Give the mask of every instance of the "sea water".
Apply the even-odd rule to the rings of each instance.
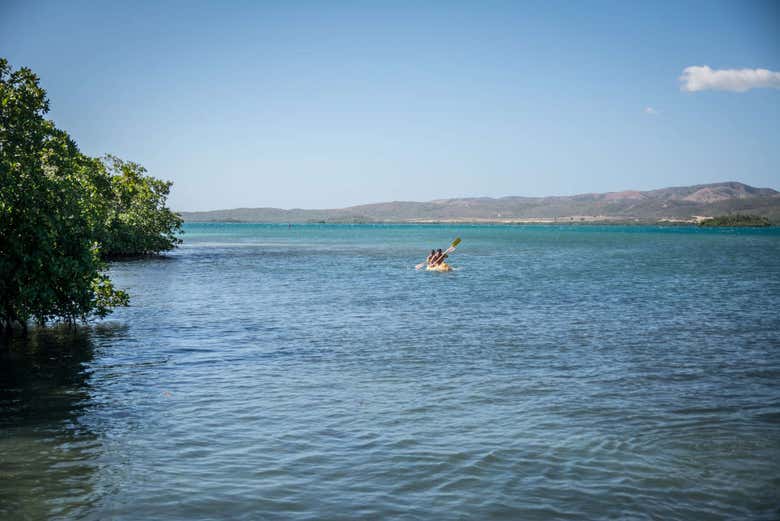
[[[778,519],[780,511],[780,231],[621,226],[318,225],[187,224],[182,247],[165,257],[112,264],[112,280],[131,294],[131,306],[74,333],[61,328],[31,332],[29,339],[16,339],[0,355],[0,513],[2,519],[673,519]],[[431,248],[445,248],[457,236],[463,241],[451,258],[453,273],[414,271]]]

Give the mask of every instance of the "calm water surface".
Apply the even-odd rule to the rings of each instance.
[[[288,226],[188,224],[183,248],[165,258],[115,264],[111,276],[132,294],[132,306],[74,335],[59,329],[35,333],[0,355],[0,518],[5,519],[655,519],[779,519],[780,513],[780,236],[779,230],[699,230],[692,228],[509,226]],[[458,270],[448,275],[413,271],[429,247],[445,247],[457,235],[464,241],[451,260]]]

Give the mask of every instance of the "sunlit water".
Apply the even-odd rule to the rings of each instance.
[[[776,230],[699,230],[691,228],[508,226],[281,226],[188,224],[183,247],[166,258],[114,264],[111,277],[132,294],[132,306],[73,336],[66,330],[33,333],[0,356],[0,516],[4,519],[664,519],[779,519],[780,511],[780,231]],[[464,241],[450,261],[458,270],[447,275],[413,270],[430,247],[445,247],[457,235]]]

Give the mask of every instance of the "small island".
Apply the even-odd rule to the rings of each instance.
[[[753,215],[741,214],[731,214],[733,215],[718,216],[702,220],[699,224],[700,227],[767,227],[772,225],[766,217]]]

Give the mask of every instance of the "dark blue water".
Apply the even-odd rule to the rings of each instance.
[[[132,306],[76,334],[60,329],[34,332],[28,340],[17,339],[0,360],[0,518],[7,519],[663,519],[779,519],[780,513],[780,234],[778,230],[700,230],[696,228],[508,226],[288,226],[188,224],[183,248],[165,258],[115,264],[111,276],[132,294]],[[445,247],[457,235],[464,240],[450,261],[458,270],[447,275],[413,270],[431,247]]]

